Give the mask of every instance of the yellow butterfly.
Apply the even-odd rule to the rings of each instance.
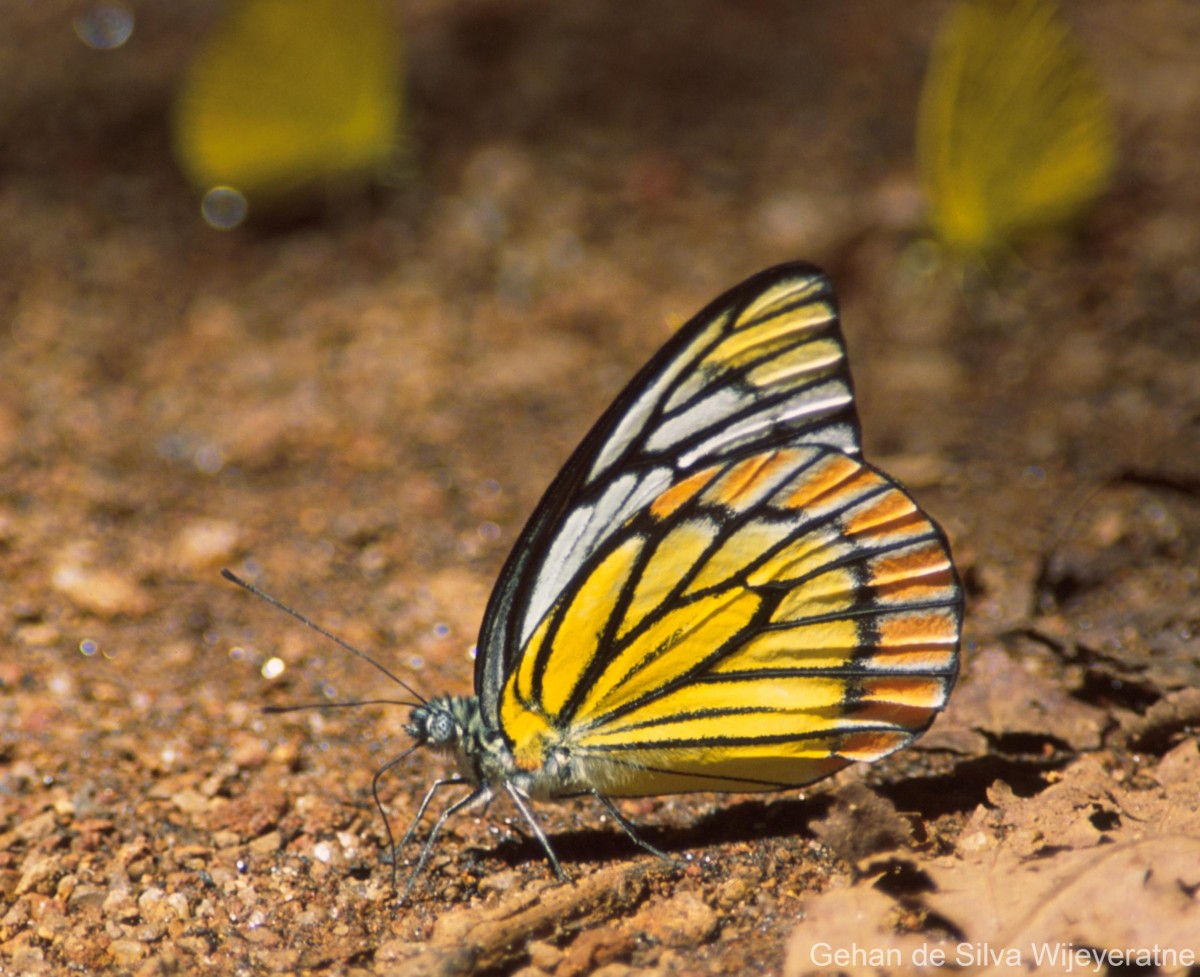
[[[190,64],[174,107],[174,139],[177,158],[189,181],[202,192],[222,187],[245,198],[251,206],[274,203],[291,195],[315,190],[333,180],[377,174],[394,157],[403,107],[399,37],[384,0],[231,0],[221,21]]]
[[[933,230],[950,249],[983,256],[1010,246],[1031,232],[1069,223],[1099,194],[1110,179],[1116,154],[1113,125],[1106,99],[1094,70],[1050,0],[958,0],[939,27],[921,95],[917,135],[918,166]]]
[[[896,482],[861,459],[859,425],[832,286],[814,266],[795,262],[762,272],[721,296],[683,327],[618,396],[558,474],[517,541],[491,597],[479,638],[474,697],[441,696],[416,704],[406,728],[416,744],[375,774],[375,800],[380,776],[414,750],[425,746],[452,757],[458,774],[431,786],[401,844],[407,843],[438,789],[460,783],[471,790],[437,817],[408,883],[408,895],[448,817],[505,793],[528,822],[560,879],[565,875],[528,802],[593,794],[637,844],[657,854],[612,803],[611,798],[693,791],[774,791],[811,783],[854,761],[874,761],[912,742],[943,708],[957,673],[963,598],[944,533]]]

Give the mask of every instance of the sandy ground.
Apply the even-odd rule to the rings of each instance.
[[[391,192],[332,196],[312,219],[221,234],[206,228],[170,157],[165,119],[181,67],[215,8],[141,2],[134,41],[114,53],[88,50],[70,32],[71,4],[9,8],[0,57],[0,972],[456,974],[909,972],[937,946],[969,973],[1018,948],[1173,949],[1145,973],[1185,973],[1200,930],[1200,681],[1200,180],[1200,6],[1188,0],[1067,2],[1066,9],[1111,91],[1122,149],[1116,184],[1074,238],[1038,245],[989,278],[941,264],[922,240],[911,146],[917,87],[941,2],[574,3],[425,2],[404,5],[410,81],[410,183]],[[621,805],[684,869],[638,853],[592,803],[578,801],[539,809],[573,883],[560,886],[507,805],[452,822],[409,906],[393,898],[384,829],[370,801],[372,772],[406,746],[404,708],[263,715],[262,708],[334,697],[398,697],[382,675],[218,578],[222,564],[246,574],[387,664],[424,693],[470,692],[472,646],[492,580],[541,491],[592,420],[670,331],[713,296],[759,268],[799,256],[823,265],[839,288],[871,459],[901,477],[949,532],[969,596],[963,677],[948,710],[918,748],[802,792],[770,797],[682,796]],[[416,755],[388,775],[383,791],[394,825],[405,826],[441,764]],[[898,957],[841,962],[822,955],[856,946]]]

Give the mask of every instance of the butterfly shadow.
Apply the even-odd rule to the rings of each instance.
[[[807,826],[809,821],[824,816],[833,802],[827,794],[811,797],[764,800],[748,799],[719,806],[702,814],[689,824],[634,824],[639,837],[656,848],[672,856],[696,850],[770,838],[795,837],[815,837]],[[643,852],[627,835],[610,822],[605,827],[558,830],[549,833],[549,840],[562,864],[615,862]],[[545,856],[539,842],[515,821],[511,826],[514,834],[499,842],[488,854],[513,868]]]

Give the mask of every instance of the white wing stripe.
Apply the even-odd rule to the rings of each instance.
[[[746,395],[731,387],[719,389],[672,418],[664,420],[653,432],[646,446],[648,451],[657,452],[669,450],[686,437],[714,427],[752,402]]]
[[[538,574],[525,613],[520,622],[520,639],[525,642],[569,582],[600,545],[634,513],[644,508],[671,484],[673,476],[672,468],[658,467],[640,475],[630,473],[621,477],[608,486],[596,502],[578,509],[570,515],[551,543],[547,557]]]
[[[788,412],[781,414],[755,414],[736,424],[731,425],[680,456],[681,468],[689,468],[699,459],[748,441],[771,427],[784,428],[791,422],[801,418],[832,412],[850,403],[852,399],[849,390],[842,386],[843,393],[818,400],[797,403]],[[828,436],[831,430],[838,430],[840,426],[833,428],[822,428],[816,441],[798,434],[794,443],[819,443],[845,449],[844,445],[831,441]]]

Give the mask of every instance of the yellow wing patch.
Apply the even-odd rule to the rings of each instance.
[[[588,664],[596,658],[605,630],[609,623],[612,609],[629,580],[635,558],[644,550],[645,542],[641,537],[633,537],[623,541],[583,582],[564,609],[554,641],[556,649],[565,639],[571,642],[572,650],[569,655],[556,654],[537,673],[541,685],[540,696],[544,710],[552,715],[563,710],[569,697],[577,687]]]
[[[700,563],[698,570],[684,592],[689,595],[727,584],[761,558],[764,552],[769,552],[787,539],[789,527],[786,523],[756,520],[747,523],[731,532],[721,542],[718,548]]]
[[[735,321],[724,323],[724,336],[697,360],[693,374],[681,383],[668,405],[672,407],[689,398],[695,397],[725,374],[743,369],[753,389],[785,388],[845,374],[845,351],[835,338],[821,335],[836,322],[836,311],[831,301],[819,299],[820,282],[811,280],[798,287],[795,281],[780,283],[769,289],[746,307]]]
[[[611,660],[591,685],[587,687],[575,714],[579,723],[602,723],[613,710],[659,690],[696,665],[696,649],[718,648],[745,630],[761,601],[752,591],[727,590],[703,598],[671,606],[636,630],[621,652]]]
[[[770,307],[774,302],[762,308],[763,315],[756,315],[756,306],[746,310],[734,332],[701,361],[701,366],[722,369],[734,369],[794,344],[808,331],[824,326],[833,320],[833,308],[827,303],[814,303],[800,306],[791,312]],[[803,361],[818,369],[842,359],[842,351],[834,344],[826,343],[817,345],[812,343],[797,347],[796,353],[804,353]],[[782,296],[793,302],[802,297],[793,293]]]
[[[670,596],[677,588],[684,573],[710,549],[718,533],[718,525],[707,519],[689,519],[674,526],[658,541],[638,580],[628,609],[617,631],[617,639],[622,638],[649,614],[665,604]]]

